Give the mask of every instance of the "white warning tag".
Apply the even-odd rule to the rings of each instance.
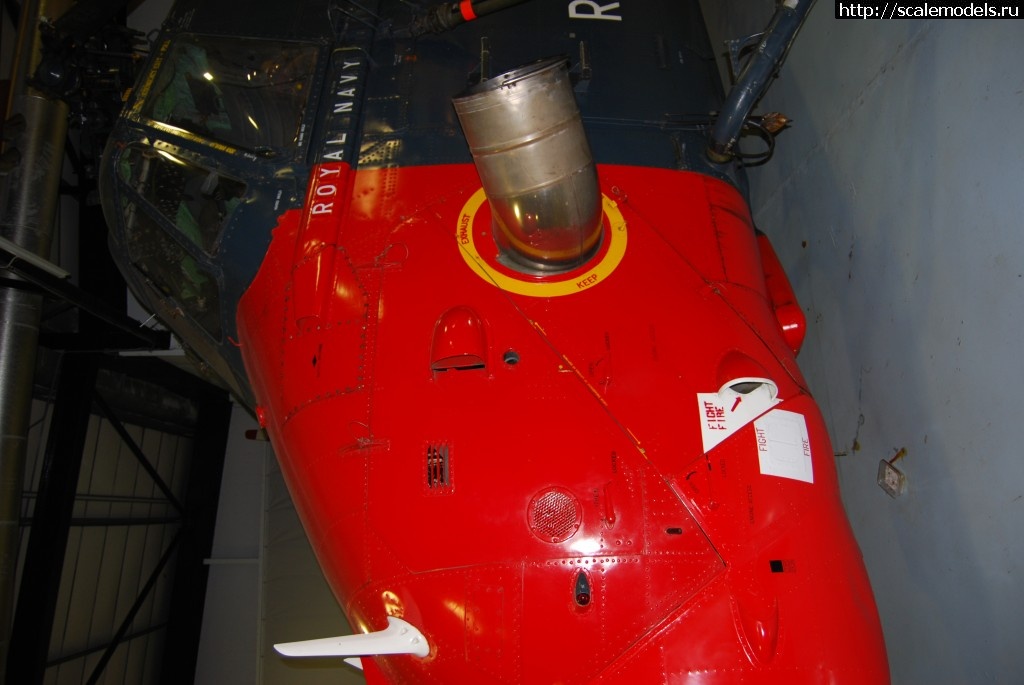
[[[740,378],[725,384],[717,393],[698,393],[697,397],[704,453],[708,452],[738,430],[780,402],[777,396],[777,387],[772,381],[762,378]]]
[[[805,417],[801,414],[779,409],[775,409],[754,421],[754,427],[761,474],[792,479],[813,483],[813,471],[809,436]]]

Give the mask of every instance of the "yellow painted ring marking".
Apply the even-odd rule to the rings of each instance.
[[[597,264],[588,264],[563,274],[536,277],[508,270],[502,271],[482,256],[476,247],[474,236],[474,224],[477,212],[487,199],[482,187],[468,199],[460,213],[456,228],[456,237],[464,261],[479,277],[501,289],[518,294],[537,297],[553,297],[573,294],[588,290],[606,279],[620,263],[625,253],[627,241],[627,229],[625,219],[614,201],[602,194],[602,208],[607,221],[607,237],[609,244]]]

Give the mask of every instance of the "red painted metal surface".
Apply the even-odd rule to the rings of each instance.
[[[792,288],[775,251],[768,238],[764,233],[757,233],[757,240],[767,287],[771,304],[784,337],[795,355],[800,351],[806,334],[806,319],[798,303]]]
[[[324,573],[356,630],[382,630],[388,615],[404,618],[422,631],[432,647],[426,659],[408,655],[374,658],[373,679],[394,683],[888,683],[885,650],[868,580],[840,500],[830,440],[793,357],[797,342],[776,316],[781,305],[796,305],[784,274],[760,251],[744,201],[729,185],[698,174],[632,167],[599,167],[606,216],[602,248],[592,261],[572,273],[540,278],[519,274],[498,264],[476,172],[472,165],[350,171],[341,164],[317,168],[304,215],[296,210],[282,215],[264,264],[238,309],[239,338],[260,411]]]

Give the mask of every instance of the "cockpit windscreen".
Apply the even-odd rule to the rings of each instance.
[[[275,41],[193,35],[177,37],[165,56],[156,78],[141,107],[142,116],[201,136],[249,150],[281,151],[296,146],[312,81],[317,53],[315,46]]]

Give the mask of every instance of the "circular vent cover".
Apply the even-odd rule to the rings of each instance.
[[[528,519],[531,531],[540,539],[546,542],[559,543],[573,536],[580,526],[582,514],[581,505],[573,494],[561,488],[550,488],[537,493],[531,500],[528,511]]]

